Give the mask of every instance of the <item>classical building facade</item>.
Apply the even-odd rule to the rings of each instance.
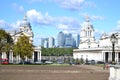
[[[98,61],[111,62],[112,60],[112,44],[110,40],[111,39],[111,35],[107,35],[106,33],[102,34],[101,38],[98,40],[95,39],[94,31],[95,31],[93,26],[90,21],[88,17],[85,22],[84,21],[82,25],[81,25],[80,40],[80,41],[78,49],[74,49],[73,52],[73,58],[76,59],[81,59],[81,58],[85,60],[87,59],[90,60],[95,60],[96,62]],[[120,33],[118,32],[114,33],[118,36],[116,36],[117,38],[117,42],[115,44],[115,62],[120,62]]]
[[[13,39],[14,43],[16,43],[19,37],[24,35],[28,37],[29,37],[30,42],[33,44],[33,39],[34,35],[32,30],[30,22],[28,22],[26,14],[18,27],[18,30],[13,32],[9,32]],[[41,60],[41,47],[37,46],[39,47],[34,47],[34,51],[32,55],[32,59],[28,59],[31,60],[33,62]],[[11,49],[11,53],[10,51],[9,56],[7,55],[3,52],[2,54],[2,58],[6,58],[7,57],[8,58],[10,63],[13,63],[14,59],[16,62],[20,62],[21,60],[20,55],[19,55],[15,57],[13,57],[13,53]],[[27,61],[27,58],[26,59]]]

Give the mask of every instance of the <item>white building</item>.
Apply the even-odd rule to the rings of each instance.
[[[16,43],[19,37],[23,35],[27,36],[28,37],[29,37],[30,42],[33,43],[33,37],[34,37],[30,22],[28,22],[27,17],[26,15],[25,15],[23,20],[21,22],[18,28],[18,31],[14,31],[11,33],[10,31],[10,35],[12,36],[14,43]],[[41,60],[41,47],[34,47],[34,53],[33,51],[32,59],[29,59],[34,62],[34,61],[38,61]],[[20,55],[19,55],[15,57],[13,57],[13,53],[11,49],[11,52],[10,52],[8,57],[4,51],[2,54],[2,58],[7,58],[10,60],[8,61],[12,63],[15,59],[17,62],[20,62],[21,58],[20,59]]]
[[[88,59],[89,60],[102,61],[107,62],[111,62],[112,60],[112,44],[110,40],[111,36],[112,35],[108,35],[105,33],[101,36],[100,40],[96,41],[94,33],[94,28],[92,24],[91,24],[89,19],[87,18],[85,22],[83,22],[80,34],[80,41],[78,49],[74,49],[73,51],[73,55],[74,59],[79,59],[83,58],[84,60]],[[116,32],[117,38],[118,40],[116,44],[115,42],[115,60],[116,62],[120,62],[120,33],[118,32]]]

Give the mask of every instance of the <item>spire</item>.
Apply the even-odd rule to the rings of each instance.
[[[85,21],[88,22],[90,21],[90,17],[89,16],[85,16]]]
[[[25,21],[27,21],[27,16],[26,13],[23,19]]]

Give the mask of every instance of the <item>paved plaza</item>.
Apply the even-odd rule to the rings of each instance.
[[[16,65],[18,66],[14,65],[5,65],[7,66],[0,65],[0,80],[108,80],[109,74],[109,70],[103,70],[103,68],[102,67],[87,65],[78,65],[76,66],[77,65],[69,66],[52,66],[42,65],[44,66],[40,65]]]

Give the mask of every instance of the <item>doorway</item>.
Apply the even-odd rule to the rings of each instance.
[[[38,54],[37,56],[37,52],[34,52],[34,62],[38,61],[37,58]]]
[[[118,62],[120,62],[120,51],[118,54]]]
[[[105,52],[105,63],[108,63],[108,56],[109,56],[108,52]]]

